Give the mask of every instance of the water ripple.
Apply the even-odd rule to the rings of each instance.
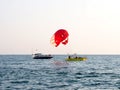
[[[117,56],[110,55],[112,56],[107,55],[109,56],[102,55],[104,56],[98,55],[87,55],[85,56],[89,59],[84,62],[65,62],[64,59],[66,57],[65,55],[61,55],[55,56],[55,59],[47,60],[34,60],[28,55],[7,55],[5,56],[0,56],[0,90],[120,90],[120,69],[119,71],[120,65],[120,56],[116,55]]]

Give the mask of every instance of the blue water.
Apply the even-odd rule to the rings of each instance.
[[[0,55],[0,90],[120,90],[120,56],[118,55],[83,55],[88,58],[86,61],[69,62],[65,62],[66,55],[55,55],[54,58],[46,60],[39,60],[31,59],[33,58],[29,55]]]

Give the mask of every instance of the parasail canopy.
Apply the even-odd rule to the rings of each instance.
[[[56,31],[51,38],[50,42],[52,42],[50,43],[56,47],[59,46],[60,42],[61,43],[64,45],[66,45],[68,42],[68,36],[69,36],[68,32],[64,29],[60,29]]]

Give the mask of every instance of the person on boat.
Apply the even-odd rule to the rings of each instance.
[[[72,57],[69,55],[68,58],[69,59]]]
[[[77,57],[76,55],[75,59],[79,58]]]
[[[48,56],[51,56],[51,54],[48,54]]]

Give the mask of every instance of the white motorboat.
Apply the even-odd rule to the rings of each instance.
[[[49,54],[46,54],[44,55],[40,53],[37,53],[33,54],[33,59],[49,59],[53,58],[53,56]]]

